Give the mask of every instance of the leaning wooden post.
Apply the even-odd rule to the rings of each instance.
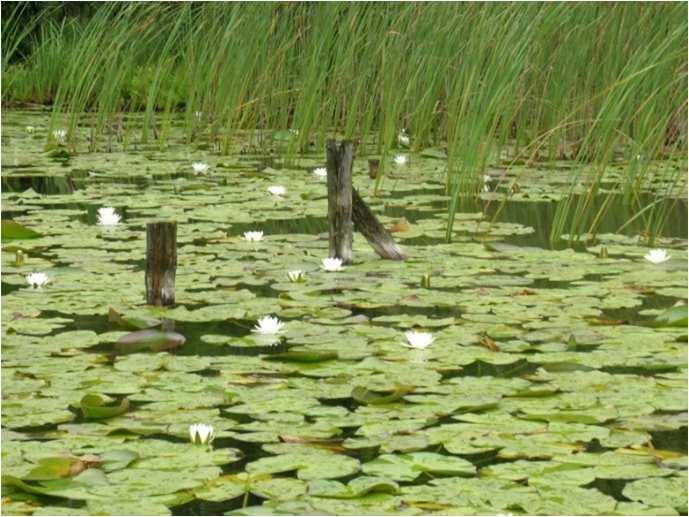
[[[147,223],[146,264],[145,282],[146,286],[146,299],[148,304],[162,306],[175,305],[175,280],[177,260],[176,244],[177,228],[176,222]]]
[[[383,258],[395,260],[406,260],[406,255],[399,245],[395,242],[391,235],[378,220],[355,189],[353,189],[352,196],[353,202],[352,217],[356,230],[362,234],[377,254]]]
[[[327,154],[328,217],[329,221],[329,256],[341,259],[344,264],[350,264],[352,260],[352,235],[353,231],[352,214],[352,171],[354,156],[354,142],[349,140],[343,140],[339,148],[335,140],[329,139],[326,144]]]

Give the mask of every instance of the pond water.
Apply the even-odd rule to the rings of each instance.
[[[444,241],[447,216],[443,160],[414,154],[407,166],[393,166],[375,193],[364,156],[355,161],[355,186],[410,256],[405,262],[379,260],[359,234],[354,239],[355,263],[335,273],[319,267],[328,250],[326,183],[310,172],[325,161],[315,150],[292,161],[280,157],[280,149],[252,154],[240,137],[232,156],[213,155],[206,143],[183,143],[181,130],[163,145],[135,143],[109,151],[54,154],[44,149],[48,120],[42,112],[3,112],[2,216],[41,233],[35,240],[2,240],[2,431],[3,513],[28,515],[197,514],[687,514],[687,328],[655,322],[657,317],[687,299],[687,205],[685,184],[667,202],[668,223],[655,245],[667,249],[671,259],[658,265],[644,260],[643,217],[619,230],[636,210],[616,194],[595,242],[552,248],[549,239],[556,206],[566,195],[571,163],[541,163],[532,168],[495,163],[486,192],[460,203],[451,244]],[[145,224],[157,220],[178,221],[177,306],[165,309],[144,305]],[[120,353],[114,343],[136,329],[125,322],[153,318],[186,338],[186,344],[171,351]],[[677,162],[657,163],[642,190],[641,205],[653,200],[672,181]],[[258,318],[274,314],[286,323],[276,344],[251,332]],[[196,423],[213,424],[216,436],[211,448],[189,443],[188,427]],[[424,350],[405,347],[405,331],[430,331],[436,340]],[[114,206],[123,221],[111,229],[97,225],[97,209]],[[605,191],[594,202],[603,203],[618,186],[622,166],[609,170]],[[44,271],[51,281],[39,290],[27,286],[25,275]],[[243,232],[263,230],[262,242],[245,242]],[[501,204],[511,180],[519,181],[519,192]],[[207,175],[194,175],[191,162],[208,162]],[[287,271],[304,270],[305,282],[290,283]],[[288,188],[283,198],[267,193],[271,184]],[[15,263],[17,246],[27,254],[23,264]]]

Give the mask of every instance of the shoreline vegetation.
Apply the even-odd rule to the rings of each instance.
[[[605,213],[589,214],[608,166],[624,163],[621,191],[648,222],[649,244],[661,232],[667,216],[666,203],[640,204],[640,185],[653,174],[653,161],[687,159],[687,5],[680,3],[561,4],[281,3],[232,4],[220,3],[125,3],[39,8],[23,1],[3,7],[3,104],[8,107],[30,103],[51,106],[52,116],[46,146],[56,146],[53,130],[66,128],[65,144],[74,151],[93,151],[114,126],[143,141],[164,144],[173,121],[182,116],[188,142],[208,139],[221,155],[230,153],[233,140],[241,130],[288,130],[287,156],[296,156],[311,143],[322,149],[327,137],[373,139],[375,154],[381,158],[380,184],[398,147],[415,152],[434,147],[447,154],[446,187],[449,198],[447,240],[464,195],[477,195],[483,188],[483,174],[489,165],[564,160],[574,162],[570,199],[556,215],[553,236],[595,234],[596,228],[582,223],[601,220]],[[659,199],[676,197],[678,189],[685,191],[686,170],[680,168]],[[128,127],[126,113],[142,113],[134,127]],[[573,196],[582,183],[588,195]]]

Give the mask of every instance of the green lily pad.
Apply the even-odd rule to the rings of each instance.
[[[470,462],[459,457],[449,456],[427,452],[417,452],[401,455],[383,454],[372,461],[364,464],[362,468],[363,472],[369,475],[385,477],[397,481],[412,481],[425,472],[436,475],[451,475],[470,476],[476,472],[475,466]]]
[[[0,236],[4,239],[8,240],[21,239],[35,239],[41,237],[41,234],[14,221],[10,220],[1,220],[1,229]]]
[[[86,394],[81,400],[80,407],[85,418],[90,419],[104,419],[109,418],[123,414],[129,409],[129,400],[125,397],[118,403],[114,405],[110,404],[111,400],[95,394]]]

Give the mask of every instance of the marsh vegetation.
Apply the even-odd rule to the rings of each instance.
[[[687,5],[678,3],[632,4],[115,3],[37,8],[33,3],[3,3],[2,238],[2,513],[27,515],[216,514],[687,514]],[[357,140],[353,185],[408,255],[405,261],[381,260],[359,234],[354,236],[352,265],[328,258],[325,142],[329,138]],[[176,305],[167,308],[145,305],[146,223],[177,221]]]

